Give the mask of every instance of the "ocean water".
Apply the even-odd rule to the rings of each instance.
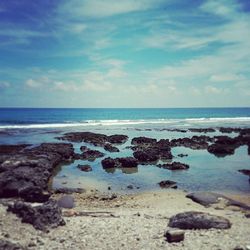
[[[27,143],[38,144],[44,142],[60,142],[55,138],[67,132],[76,131],[90,131],[109,135],[116,134],[125,134],[130,137],[125,144],[119,146],[120,153],[110,153],[99,147],[94,147],[85,143],[74,143],[75,152],[80,152],[80,146],[85,145],[105,153],[105,157],[112,157],[133,156],[132,150],[125,147],[130,146],[131,138],[138,136],[145,136],[160,139],[169,139],[187,137],[204,134],[200,133],[170,131],[165,129],[183,128],[232,127],[250,127],[250,108],[216,108],[140,109],[11,109],[2,109],[0,111],[0,144],[12,144]],[[103,157],[92,162],[80,160],[59,167],[52,182],[52,188],[65,187],[79,187],[89,189],[96,189],[107,192],[110,186],[112,192],[119,192],[123,193],[138,192],[149,190],[159,189],[158,182],[165,180],[172,180],[177,182],[179,188],[191,191],[206,190],[219,192],[244,193],[250,194],[250,185],[248,177],[238,172],[239,169],[250,169],[250,157],[247,152],[247,146],[242,146],[236,150],[234,155],[219,158],[209,153],[205,150],[193,150],[181,147],[173,148],[172,152],[175,157],[172,161],[178,161],[189,164],[190,168],[184,171],[172,171],[158,168],[154,165],[140,165],[136,168],[128,169],[120,169],[105,171],[100,164]],[[77,168],[77,164],[89,164],[94,168],[92,172],[82,172]],[[219,135],[220,131],[215,132],[205,134],[211,136]],[[182,158],[177,156],[181,153],[189,155]],[[127,185],[133,185],[134,189],[128,189]],[[232,133],[227,136],[235,136],[238,134]]]

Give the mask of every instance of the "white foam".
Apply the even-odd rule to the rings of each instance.
[[[149,119],[127,120],[89,120],[81,122],[75,122],[44,124],[28,124],[4,125],[0,125],[0,129],[35,129],[58,128],[76,127],[97,126],[116,126],[127,125],[156,124],[166,124],[182,126],[186,126],[192,124],[205,124],[210,123],[218,124],[218,126],[222,125],[225,123],[229,124],[231,123],[235,125],[243,123],[249,123],[250,126],[250,117],[235,117],[231,118],[227,117],[228,118],[196,118],[174,119]]]

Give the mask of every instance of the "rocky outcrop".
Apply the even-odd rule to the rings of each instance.
[[[55,167],[62,162],[71,160],[74,155],[73,145],[65,143],[44,143],[34,148],[21,147],[17,150],[18,147],[11,147],[16,149],[14,150],[9,150],[10,146],[6,146],[7,150],[0,151],[0,197],[20,197],[27,201],[32,201],[43,202],[49,199],[49,194],[47,193],[49,177],[50,178]],[[2,149],[4,149],[5,145],[1,145]]]
[[[203,135],[201,136],[194,136],[190,138],[180,138],[171,140],[170,145],[171,143],[171,147],[185,147],[197,150],[207,149],[209,145],[209,143],[213,141],[213,138]]]
[[[46,231],[50,228],[54,228],[60,226],[65,225],[65,221],[63,220],[61,210],[58,206],[56,201],[52,200],[48,201],[42,205],[37,206],[33,207],[21,201],[16,201],[13,205],[9,205],[8,210],[8,211],[13,213],[17,215],[17,216],[21,218],[23,223],[28,223],[33,225],[35,229],[39,230]]]
[[[137,138],[133,138],[131,143],[136,146],[131,147],[134,152],[133,155],[141,164],[145,164],[149,163],[156,162],[160,159],[166,160],[167,159],[172,159],[173,157],[171,152],[170,141],[166,139],[162,139],[158,141],[156,139],[144,137],[135,137]]]
[[[92,167],[89,165],[78,165],[77,168],[84,172],[88,172],[92,171]]]
[[[97,158],[100,158],[104,156],[105,154],[97,150],[93,150],[89,149],[87,150],[80,155],[80,159],[86,160],[93,161]]]
[[[171,162],[173,163],[159,164],[156,166],[158,167],[171,170],[186,170],[190,167],[188,166],[190,165],[179,162]]]
[[[200,133],[208,133],[215,132],[217,131],[213,128],[189,128],[190,133],[191,132]]]
[[[246,175],[250,176],[250,169],[242,169],[237,171],[239,171],[239,172],[245,175]]]
[[[116,158],[114,159],[109,157],[104,159],[103,158],[102,162],[101,162],[104,169],[115,168],[136,168],[138,165],[138,161],[136,159],[132,157]]]
[[[177,187],[177,183],[173,181],[168,180],[164,180],[158,183],[161,188],[171,188],[176,189]]]
[[[120,150],[116,147],[112,146],[110,143],[106,143],[104,146],[104,148],[106,151],[113,152],[119,152]]]
[[[90,132],[70,132],[72,133],[67,133],[65,134],[61,137],[57,137],[57,139],[70,141],[71,142],[83,142],[90,143],[96,146],[104,146],[106,142],[107,143],[122,144],[126,142],[128,138],[128,136],[124,135],[113,135],[109,136],[102,134]]]
[[[213,228],[220,229],[228,229],[232,226],[229,220],[223,217],[209,214],[208,213],[189,211],[191,212],[188,212],[180,213],[170,218],[170,220],[168,226],[170,227],[182,229],[209,229]]]

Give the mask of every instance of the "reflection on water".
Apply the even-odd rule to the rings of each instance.
[[[138,173],[138,167],[134,167],[132,168],[110,168],[104,169],[107,173],[112,174],[113,174],[117,171],[115,170],[119,171],[119,169],[122,173],[127,174],[131,174]]]

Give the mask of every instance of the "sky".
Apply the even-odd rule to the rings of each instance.
[[[250,107],[250,0],[76,0],[0,0],[0,107],[78,107],[82,108],[97,107],[213,107]]]

